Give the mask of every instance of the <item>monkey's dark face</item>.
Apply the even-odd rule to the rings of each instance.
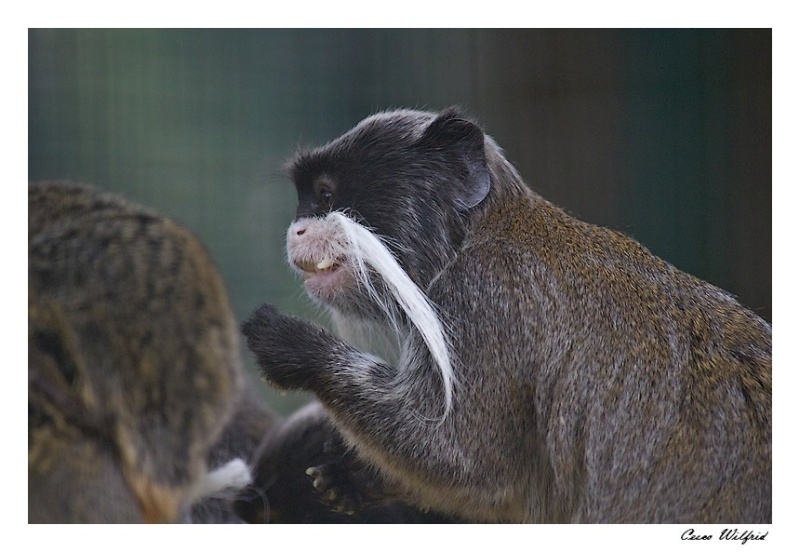
[[[360,310],[354,306],[365,302],[358,283],[363,280],[357,250],[368,246],[353,242],[354,236],[342,228],[342,220],[328,214],[341,213],[373,233],[417,286],[424,289],[458,249],[466,231],[467,211],[481,201],[489,191],[489,180],[485,162],[482,131],[452,111],[441,115],[412,111],[399,111],[371,116],[349,132],[325,146],[298,155],[287,167],[298,194],[297,215],[287,234],[288,259],[304,279],[306,291],[314,298],[344,311]]]

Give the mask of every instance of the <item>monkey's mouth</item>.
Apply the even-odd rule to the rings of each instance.
[[[332,257],[320,260],[296,259],[292,261],[303,280],[303,284],[306,291],[312,298],[328,303],[340,294],[353,285],[353,278],[346,265],[346,260]]]
[[[315,261],[304,259],[298,259],[293,261],[295,265],[301,272],[304,279],[306,279],[315,275],[328,274],[332,273],[338,270],[341,265],[341,260],[328,257],[319,261]]]

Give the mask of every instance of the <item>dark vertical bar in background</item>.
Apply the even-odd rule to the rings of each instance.
[[[772,310],[772,221],[771,217],[772,193],[772,31],[768,29],[746,29],[735,32],[731,45],[731,54],[735,60],[732,105],[733,130],[730,145],[730,168],[732,175],[732,185],[729,196],[730,207],[730,242],[735,244],[736,258],[727,264],[732,274],[728,282],[728,289],[737,290],[745,303],[753,308],[762,316],[770,321]]]
[[[763,72],[770,70],[769,31],[709,30],[650,30],[646,31],[624,31],[627,56],[627,143],[629,148],[630,178],[628,192],[622,199],[635,237],[678,267],[729,290],[735,290],[743,301],[767,319],[771,319],[771,239],[769,233],[771,186],[771,169],[768,157],[771,150],[769,79]]]
[[[696,273],[704,271],[704,260],[706,212],[715,207],[709,201],[703,166],[704,151],[703,130],[708,114],[704,109],[703,94],[708,92],[702,85],[703,58],[702,49],[703,36],[691,30],[632,31],[628,44],[629,79],[627,108],[629,157],[631,171],[629,193],[624,199],[636,236],[654,251],[685,270]]]

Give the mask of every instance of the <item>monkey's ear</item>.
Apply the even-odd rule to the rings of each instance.
[[[420,141],[424,146],[455,153],[466,170],[466,175],[463,188],[455,191],[455,200],[458,207],[463,210],[471,209],[481,203],[489,193],[490,187],[490,179],[484,147],[484,132],[475,124],[462,117],[456,109],[449,109],[442,112],[426,129]]]

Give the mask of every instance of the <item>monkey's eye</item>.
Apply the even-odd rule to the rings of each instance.
[[[319,200],[319,205],[323,207],[330,207],[332,203],[332,192],[326,188],[322,188],[318,194]]]

